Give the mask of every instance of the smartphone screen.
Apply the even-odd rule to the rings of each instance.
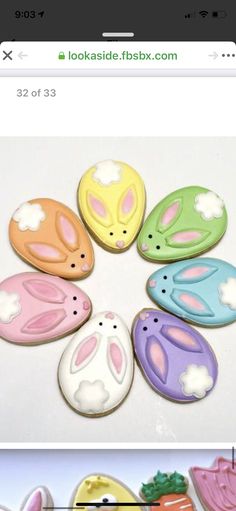
[[[108,511],[169,511],[236,511],[236,471],[234,457],[236,411],[235,407],[236,257],[235,231],[236,105],[235,99],[236,81],[235,7],[228,3],[210,2],[198,6],[192,2],[130,4],[124,3],[68,2],[64,5],[31,4],[2,5],[0,57],[0,194],[1,214],[0,247],[1,268],[0,291],[0,508],[27,511],[61,510]]]

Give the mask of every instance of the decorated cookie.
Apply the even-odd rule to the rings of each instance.
[[[151,275],[147,283],[147,290],[149,295],[156,303],[170,312],[187,320],[196,324],[207,326],[221,326],[232,322],[236,320],[236,268],[227,262],[218,259],[208,258],[197,258],[189,261],[177,262],[162,268]]]
[[[92,475],[88,475],[78,486],[72,498],[71,505],[73,508],[80,507],[80,503],[85,504],[81,507],[86,511],[96,511],[96,509],[100,509],[102,511],[127,511],[128,507],[121,504],[129,503],[133,504],[138,501],[137,497],[121,482],[113,477],[101,474],[94,474]],[[132,511],[141,511],[142,507],[137,504],[137,506],[132,506]]]
[[[152,211],[146,220],[140,232],[138,239],[138,249],[141,255],[147,259],[153,261],[164,261],[168,262],[192,257],[200,254],[208,250],[218,242],[225,232],[227,225],[227,215],[223,200],[215,193],[204,188],[195,186],[185,187],[172,193],[162,200]]]
[[[236,511],[236,468],[232,468],[232,462],[223,458],[217,458],[212,468],[206,468],[193,467],[190,472],[196,491],[205,511]]]
[[[0,336],[9,341],[19,344],[37,344],[57,339],[79,328],[79,326],[87,320],[91,313],[91,302],[87,295],[79,288],[75,285],[58,277],[48,275],[35,272],[26,272],[9,277],[0,284]]]
[[[179,511],[181,510],[194,511],[195,507],[191,498],[187,495],[188,485],[188,480],[182,475],[176,472],[168,474],[158,471],[156,475],[146,484],[143,484],[141,488],[141,495],[148,503],[152,502],[155,503],[157,502],[161,505],[157,507],[153,506],[149,507],[150,511],[166,511],[167,509],[171,511]]]
[[[81,214],[90,231],[95,238],[105,249],[117,252],[127,250],[136,237],[140,229],[144,213],[145,205],[145,190],[143,182],[140,176],[133,168],[126,164],[121,162],[108,160],[96,164],[85,173],[80,182],[78,192],[78,201]]]
[[[60,362],[58,374],[59,383],[63,396],[73,409],[83,415],[90,417],[105,415],[110,413],[120,405],[127,395],[132,385],[134,365],[132,346],[128,329],[119,316],[111,312],[104,312],[96,315],[80,329],[66,348]]]
[[[92,245],[88,235],[83,225],[76,214],[73,211],[63,204],[51,199],[35,199],[20,205],[14,213],[10,222],[9,231],[10,241],[13,247],[20,256],[29,263],[44,272],[59,276],[68,279],[77,279],[86,277],[92,271],[94,263],[94,258]]]
[[[217,377],[217,362],[214,354],[207,342],[195,329],[181,320],[167,313],[152,309],[143,309],[137,316],[133,326],[133,338],[135,353],[138,362],[147,381],[155,391],[159,392],[164,397],[179,402],[193,402],[206,397],[215,385]]]
[[[31,492],[26,498],[23,503],[21,507],[21,511],[43,511],[47,507],[53,507],[53,501],[51,496],[47,488],[43,487],[38,487],[31,491]],[[4,511],[8,511],[7,508],[0,506],[0,509]]]

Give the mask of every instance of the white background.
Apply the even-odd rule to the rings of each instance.
[[[205,399],[194,404],[183,405],[170,402],[159,396],[149,387],[137,367],[132,389],[127,399],[117,411],[106,417],[98,419],[90,419],[79,416],[68,407],[61,395],[57,383],[57,368],[62,353],[71,337],[48,344],[35,347],[18,346],[0,340],[0,441],[35,442],[195,442],[234,442],[236,413],[235,400],[235,386],[236,328],[233,324],[223,328],[213,329],[199,329],[213,347],[219,362],[219,378],[215,390]],[[63,202],[77,212],[76,189],[83,172],[97,161],[109,158],[126,161],[140,172],[145,182],[147,193],[147,214],[163,196],[178,188],[193,184],[208,187],[224,197],[229,216],[228,230],[222,241],[206,255],[225,259],[234,264],[236,257],[235,228],[236,208],[235,193],[236,139],[231,138],[83,138],[1,138],[0,143],[0,168],[4,178],[0,189],[1,221],[0,241],[1,251],[1,280],[15,273],[33,270],[16,255],[10,246],[8,239],[7,228],[10,217],[19,204],[30,199],[40,197],[50,197]],[[123,317],[129,328],[135,315],[143,307],[154,306],[145,291],[146,279],[156,268],[155,264],[147,262],[138,255],[135,243],[129,251],[122,254],[112,254],[105,251],[94,242],[96,262],[94,271],[90,277],[78,284],[92,299],[94,313],[104,310],[112,309]]]
[[[109,77],[77,78],[35,78],[31,77],[19,78],[1,78],[0,89],[0,110],[1,114],[0,135],[7,136],[33,135],[70,136],[173,136],[196,136],[236,135],[236,103],[235,98],[236,78],[190,78],[172,78],[152,77],[114,78]],[[46,89],[56,88],[57,94],[55,98],[44,98],[41,91],[40,97],[32,97],[31,92]],[[30,97],[17,98],[17,88],[29,88]]]
[[[152,450],[121,450],[91,451],[64,450],[56,451],[48,450],[13,451],[2,451],[0,460],[1,488],[0,504],[16,511],[20,509],[21,504],[28,493],[35,487],[42,485],[47,486],[52,495],[55,506],[65,506],[69,505],[73,492],[83,478],[94,472],[103,473],[117,478],[125,484],[138,496],[141,484],[146,482],[159,470],[163,472],[172,472],[176,470],[188,478],[188,470],[193,466],[211,467],[216,457],[221,456],[231,459],[231,451],[207,450],[189,450],[182,451],[174,450],[164,451]],[[192,498],[196,506],[197,511],[203,510],[194,490],[192,483],[189,477],[189,489],[188,493]]]

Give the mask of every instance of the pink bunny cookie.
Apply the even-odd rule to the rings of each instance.
[[[51,496],[47,488],[42,486],[40,486],[31,491],[24,501],[20,509],[22,511],[43,511],[48,507],[53,507],[53,501]],[[0,506],[0,511],[9,511],[7,508]]]
[[[91,313],[91,302],[87,295],[79,288],[74,284],[57,277],[35,272],[26,272],[9,277],[0,284],[0,336],[9,341],[19,344],[38,344],[58,339],[77,329],[87,320]]]

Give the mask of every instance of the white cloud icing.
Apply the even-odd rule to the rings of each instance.
[[[180,375],[180,379],[179,380],[182,387],[183,394],[187,396],[194,396],[199,399],[205,397],[206,393],[212,388],[213,384],[213,379],[210,375],[206,366],[199,366],[192,364],[187,366],[186,371]]]
[[[220,301],[224,304],[229,306],[231,310],[236,310],[236,278],[228,278],[226,282],[222,283],[219,287]]]
[[[97,380],[93,382],[91,382],[84,380],[80,383],[79,387],[74,396],[76,400],[79,404],[79,408],[81,412],[88,413],[95,413],[101,412],[104,408],[104,403],[108,400],[109,396],[108,392],[105,388],[104,384],[101,380]]]
[[[96,170],[93,174],[92,176],[94,180],[100,184],[105,186],[109,186],[110,184],[119,182],[121,179],[121,170],[122,170],[120,166],[117,162],[110,160],[105,160],[107,161],[103,161],[96,164]]]
[[[20,314],[21,311],[20,298],[16,293],[9,293],[3,290],[0,290],[0,322],[5,323],[10,323],[16,316]]]
[[[45,220],[46,215],[42,208],[41,204],[32,204],[28,202],[23,204],[17,209],[13,215],[13,220],[18,222],[18,226],[19,230],[24,231],[28,230],[33,231],[37,231],[40,227],[40,222]]]
[[[198,194],[195,198],[195,203],[194,207],[197,212],[201,213],[201,217],[205,220],[211,220],[214,218],[218,218],[222,217],[224,208],[224,203],[222,199],[218,195],[211,191],[206,192]]]

